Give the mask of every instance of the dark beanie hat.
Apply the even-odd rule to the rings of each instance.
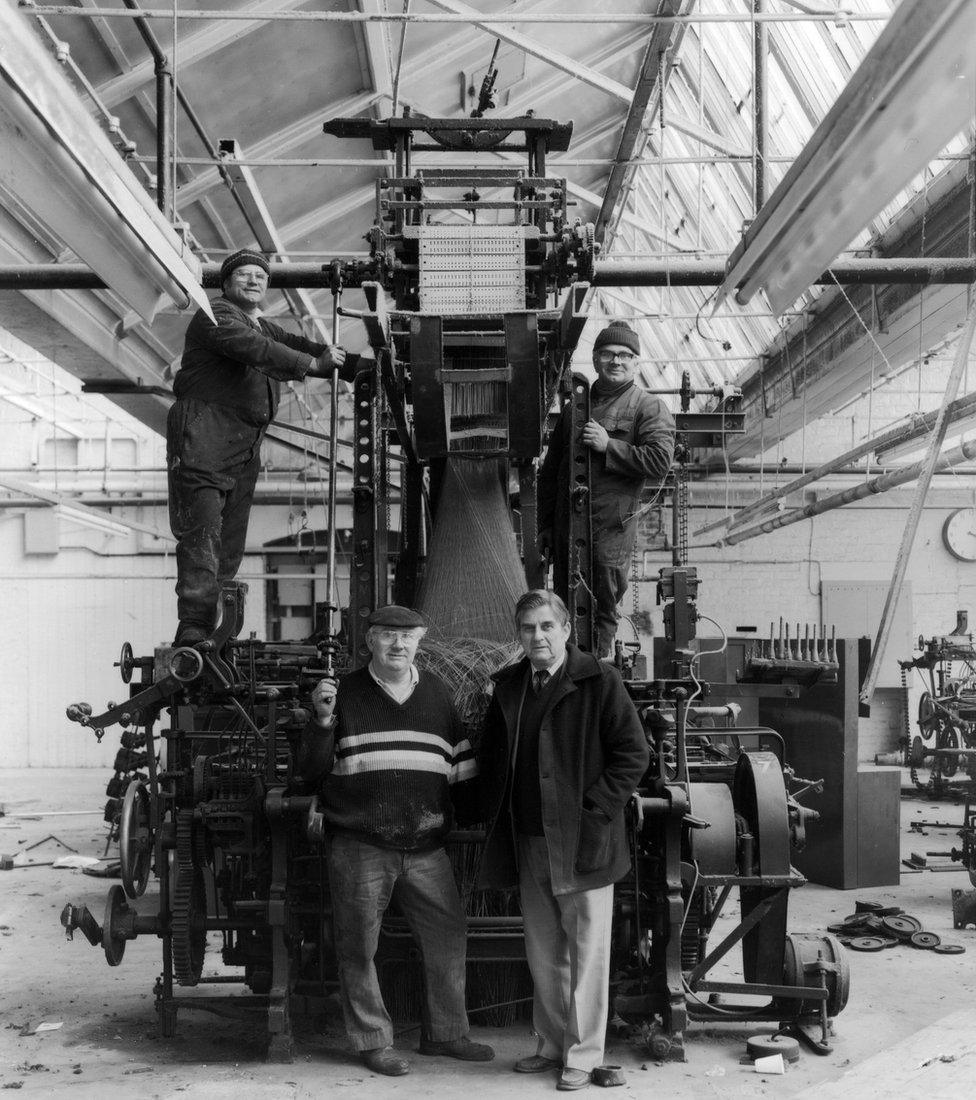
[[[595,351],[604,346],[613,345],[626,347],[636,355],[640,355],[640,345],[637,333],[624,321],[613,321],[596,336],[593,347]]]
[[[375,626],[401,628],[425,627],[426,623],[424,618],[418,611],[399,605],[394,604],[381,607],[373,611],[367,619],[367,625],[371,627]]]
[[[227,257],[223,262],[220,269],[220,280],[222,285],[236,268],[247,265],[256,265],[262,268],[270,278],[270,266],[266,258],[260,253],[246,249],[242,249]]]

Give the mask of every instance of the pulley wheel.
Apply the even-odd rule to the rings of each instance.
[[[954,943],[940,943],[933,948],[933,951],[938,954],[951,955],[956,955],[965,953],[966,948],[962,945]]]
[[[847,945],[852,949],[857,951],[874,952],[883,950],[888,945],[887,938],[878,936],[865,936],[852,938]]]
[[[130,683],[134,669],[134,657],[132,645],[127,641],[122,644],[118,665],[123,683]]]
[[[736,834],[732,792],[724,783],[690,783],[689,788],[689,800],[691,815],[709,823],[710,828],[689,830],[692,853],[701,874],[733,875],[736,869]]]
[[[960,747],[960,738],[958,730],[948,721],[943,720],[939,725],[936,737],[936,747],[940,749],[951,749]],[[960,762],[960,756],[952,754],[941,755],[937,758],[942,775],[946,778],[952,778],[957,772]]]
[[[121,962],[125,952],[126,939],[118,927],[118,920],[129,911],[123,888],[118,885],[113,885],[108,894],[102,928],[102,945],[108,965],[117,967]]]
[[[920,696],[918,707],[918,722],[924,739],[928,740],[935,731],[934,721],[936,714],[936,709],[934,701],[930,693],[926,691]]]
[[[922,737],[915,735],[912,740],[909,758],[909,763],[915,767],[919,767],[923,766],[925,759],[925,745]]]
[[[149,794],[145,786],[140,780],[133,779],[128,786],[123,800],[119,824],[119,854],[122,883],[126,896],[132,899],[140,898],[145,891],[151,869],[152,847]]]
[[[911,935],[908,942],[914,947],[924,949],[933,949],[938,947],[941,943],[941,939],[937,934],[926,931],[918,931]]]
[[[884,903],[877,901],[865,899],[856,901],[855,906],[855,914],[868,913],[876,913],[885,908]]]
[[[916,918],[905,913],[897,915],[889,916],[881,918],[882,930],[903,940],[909,939],[914,933],[922,931],[921,922]]]
[[[773,1033],[752,1036],[747,1039],[747,1056],[752,1059],[780,1054],[786,1063],[794,1063],[799,1061],[800,1054],[799,1043],[796,1039],[786,1035]]]

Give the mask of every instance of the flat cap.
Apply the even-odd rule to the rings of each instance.
[[[261,267],[270,278],[270,266],[268,261],[261,253],[247,249],[242,249],[228,256],[223,262],[220,269],[220,279],[222,285],[236,268],[247,265],[255,265]]]
[[[426,627],[425,619],[420,613],[412,609],[399,605],[392,604],[378,608],[371,613],[367,620],[367,626],[372,627],[376,626],[402,628]]]

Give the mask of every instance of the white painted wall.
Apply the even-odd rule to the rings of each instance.
[[[118,726],[111,729],[99,747],[90,731],[65,719],[65,706],[78,701],[90,702],[97,713],[109,702],[124,699],[128,691],[113,665],[125,640],[131,643],[136,656],[150,655],[156,645],[171,641],[176,625],[173,558],[132,554],[106,557],[82,547],[64,549],[51,557],[23,556],[23,516],[9,515],[0,522],[0,606],[3,624],[0,633],[0,758],[7,767],[111,767],[118,745]],[[244,628],[264,636],[264,585],[251,585]],[[246,558],[242,571],[258,572],[263,565],[260,556]]]

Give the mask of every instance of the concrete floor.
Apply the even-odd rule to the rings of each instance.
[[[516,1057],[535,1048],[526,1024],[504,1029],[474,1028],[473,1037],[496,1046],[496,1061],[477,1066],[413,1055],[412,1075],[394,1080],[371,1075],[347,1053],[337,1020],[314,1032],[307,1021],[296,1022],[297,1059],[288,1066],[261,1062],[261,1035],[238,1022],[202,1013],[181,1014],[174,1039],[158,1038],[151,989],[161,965],[158,943],[145,936],[129,944],[120,967],[107,968],[101,949],[92,949],[80,934],[68,944],[58,919],[65,901],[88,904],[100,921],[109,883],[74,871],[38,867],[0,872],[0,1087],[39,1097],[156,1097],[290,1100],[365,1091],[370,1097],[461,1097],[476,1091],[481,1100],[542,1097],[555,1091],[549,1075],[516,1077],[510,1070]],[[790,930],[817,931],[853,910],[857,897],[877,898],[917,915],[926,929],[967,947],[965,955],[943,956],[902,946],[875,954],[849,953],[853,987],[848,1008],[837,1018],[834,1053],[822,1058],[806,1051],[783,1077],[761,1077],[739,1064],[745,1037],[763,1027],[692,1028],[686,1036],[687,1062],[658,1065],[625,1041],[610,1041],[606,1060],[624,1066],[627,1083],[612,1094],[619,1098],[667,1095],[674,1100],[760,1096],[948,1098],[973,1096],[976,1085],[976,929],[953,931],[950,890],[971,887],[965,872],[904,873],[900,886],[844,893],[810,885],[793,893]],[[0,770],[0,853],[13,854],[51,834],[85,854],[102,856],[105,832],[101,819],[106,775],[99,770]],[[961,805],[910,800],[903,802],[903,851],[944,850],[958,842],[951,829],[930,829],[927,838],[907,832],[910,820],[961,821]],[[92,813],[20,819],[12,815],[94,809]],[[397,1040],[406,1052],[416,1048],[415,1031]],[[59,1029],[30,1033],[42,1022],[61,1022]],[[50,842],[33,854],[52,859]]]

